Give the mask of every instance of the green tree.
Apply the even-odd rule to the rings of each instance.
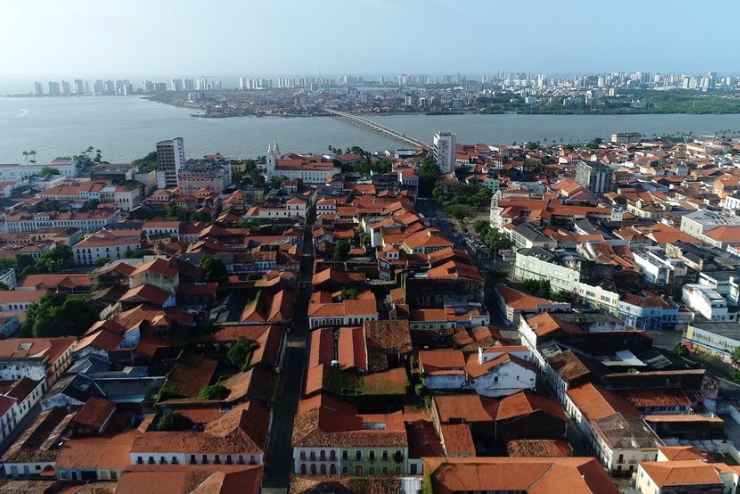
[[[200,266],[204,271],[207,280],[212,282],[225,283],[228,278],[228,273],[224,264],[221,260],[210,256],[204,256],[200,262]]]
[[[141,173],[147,173],[157,169],[158,164],[156,151],[152,151],[145,156],[132,162],[133,167],[134,167]]]
[[[46,166],[47,167],[43,167],[41,171],[39,172],[39,176],[43,178],[48,178],[52,176],[59,175],[60,173],[58,169],[53,168]]]
[[[199,393],[198,397],[202,399],[209,400],[221,400],[226,398],[230,395],[230,390],[221,384],[215,384],[208,386],[204,387]]]
[[[233,345],[232,346],[227,353],[227,358],[231,364],[235,367],[242,369],[249,363],[248,360],[254,348],[254,342],[242,338]]]
[[[440,169],[434,160],[428,157],[424,159],[420,168],[419,173],[420,178],[419,191],[420,194],[427,197],[431,196],[432,192],[435,188],[440,175]]]
[[[98,318],[98,314],[88,301],[77,296],[54,294],[47,294],[28,308],[25,321],[22,327],[22,333],[28,337],[81,336]]]
[[[342,262],[348,259],[351,247],[348,241],[344,240],[339,240],[336,244],[334,248],[334,252],[333,257],[334,261]]]
[[[446,213],[453,217],[461,222],[468,216],[468,210],[463,206],[458,204],[454,204],[446,207]]]
[[[732,362],[736,365],[740,365],[740,347],[736,347],[733,351],[731,355]]]
[[[183,431],[192,430],[194,425],[192,421],[187,417],[179,413],[170,411],[168,410],[162,414],[156,424],[156,429],[159,431]]]

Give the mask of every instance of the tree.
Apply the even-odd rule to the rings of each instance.
[[[478,220],[474,222],[473,227],[474,231],[481,237],[483,237],[490,229],[490,223],[484,220]]]
[[[429,197],[436,186],[439,177],[441,173],[439,168],[436,163],[432,158],[425,158],[421,165],[419,173],[420,179],[420,185],[419,194]]]
[[[43,169],[39,172],[39,176],[43,178],[49,178],[53,176],[58,175],[61,173],[58,171],[60,170],[46,166],[42,168]]]
[[[242,338],[233,345],[232,346],[227,353],[227,358],[231,364],[235,367],[242,369],[249,363],[249,358],[255,345],[252,341]]]
[[[139,173],[147,173],[156,170],[158,164],[156,151],[152,151],[145,156],[132,162],[133,166],[138,169]]]
[[[733,351],[731,355],[732,362],[736,365],[740,365],[740,347],[736,347]]]
[[[207,400],[221,400],[226,398],[230,395],[230,390],[221,384],[216,384],[208,386],[202,388],[198,395],[199,398]]]
[[[170,411],[165,411],[156,423],[156,429],[159,431],[185,431],[192,430],[194,425],[192,421],[187,417],[179,413]]]
[[[192,221],[206,222],[210,222],[211,220],[211,216],[208,212],[204,211],[198,211],[194,213],[193,213],[191,217]]]
[[[22,335],[30,337],[80,336],[94,323],[98,320],[98,313],[86,300],[75,296],[56,294],[47,294],[28,308],[25,321],[22,328]]]
[[[101,202],[97,199],[90,199],[84,202],[82,209],[86,211],[91,210],[96,210]]]
[[[463,206],[458,204],[454,204],[446,207],[446,213],[453,217],[459,221],[462,222],[467,215],[468,217],[468,210]]]
[[[333,257],[334,261],[341,262],[345,261],[349,256],[350,249],[351,247],[349,243],[345,240],[339,240],[336,244],[334,249],[334,253]]]
[[[228,278],[228,273],[224,264],[221,260],[210,256],[204,256],[200,263],[200,267],[204,270],[207,280],[212,282],[225,283]]]

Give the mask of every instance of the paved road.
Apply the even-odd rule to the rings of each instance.
[[[287,346],[279,382],[278,400],[273,406],[273,421],[269,447],[267,451],[264,486],[266,492],[286,492],[288,487],[293,464],[291,440],[293,427],[293,422],[302,391],[302,386],[307,357],[306,346],[308,331],[307,309],[311,291],[310,283],[313,272],[313,247],[309,220],[304,234],[303,255],[299,280],[301,282],[296,302],[292,330],[287,340]]]

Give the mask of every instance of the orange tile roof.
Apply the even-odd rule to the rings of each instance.
[[[723,483],[715,466],[700,460],[684,460],[682,461],[652,462],[642,462],[640,465],[658,487],[676,487],[698,485],[704,486],[709,485],[714,485],[718,487],[723,487]]]
[[[447,349],[441,349],[437,350],[425,350],[419,351],[419,365],[423,373],[429,375],[437,374],[456,373],[464,374],[465,370],[465,358],[463,352],[457,350]]]
[[[595,458],[517,458],[495,457],[476,457],[472,458],[424,458],[424,473],[430,475],[433,488],[437,492],[452,493],[456,492],[509,491],[536,493],[546,493],[561,492],[571,494],[615,494],[619,492]]]
[[[609,417],[617,413],[621,413],[627,416],[635,416],[639,415],[636,409],[626,401],[614,394],[591,383],[586,383],[579,386],[568,389],[567,394],[588,420],[594,421]]]
[[[442,424],[440,427],[440,434],[445,451],[448,456],[474,456],[476,453],[475,445],[470,427],[466,424]]]

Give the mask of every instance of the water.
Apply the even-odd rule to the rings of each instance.
[[[152,151],[158,140],[179,136],[184,138],[187,155],[192,157],[219,151],[228,157],[254,157],[264,153],[268,143],[277,140],[283,151],[306,152],[323,152],[331,145],[345,147],[357,145],[370,150],[386,150],[404,146],[395,141],[334,118],[260,118],[202,119],[190,117],[191,110],[155,103],[135,97],[86,97],[82,98],[0,98],[0,162],[23,162],[23,150],[36,150],[36,161],[44,162],[59,156],[76,154],[90,146],[101,149],[105,159],[114,162],[130,161]],[[639,131],[646,135],[685,132],[700,134],[740,129],[740,115],[597,115],[593,116],[549,115],[455,115],[449,116],[396,115],[372,118],[384,125],[428,142],[436,130],[454,131],[461,143],[509,143],[531,140],[565,142],[586,141],[596,137],[607,137],[616,130]]]

